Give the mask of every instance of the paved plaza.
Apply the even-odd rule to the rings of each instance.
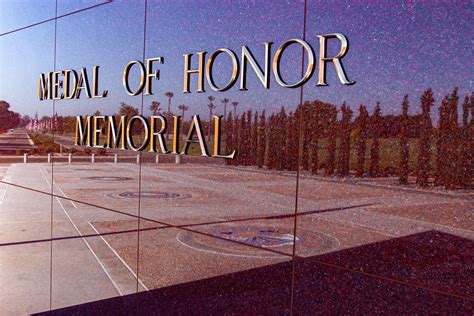
[[[19,129],[11,130],[5,133],[0,134],[0,155],[11,154],[16,154],[18,150],[28,150],[34,148],[34,144],[28,135],[25,129]]]
[[[352,273],[358,278],[381,280],[454,298],[473,297],[474,289],[463,275],[472,275],[474,239],[472,196],[443,194],[401,190],[395,187],[345,183],[336,179],[331,181],[300,176],[296,201],[297,180],[294,175],[217,165],[182,164],[74,163],[34,164],[1,164],[0,205],[0,314],[34,313],[71,306],[142,292],[242,273],[290,263],[294,249],[301,267],[320,265],[336,270],[332,274]],[[291,268],[286,276],[291,283]],[[436,278],[442,273],[448,280]],[[297,224],[295,233],[295,206]]]

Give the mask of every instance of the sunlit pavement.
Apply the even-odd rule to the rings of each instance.
[[[426,265],[419,274],[403,253],[405,259],[398,261],[396,252],[391,247],[395,262],[386,273],[368,266],[369,277],[383,277],[401,283],[412,283],[419,287],[461,296],[473,296],[472,289],[456,279],[437,284],[426,277],[439,269],[456,275],[462,271],[459,259],[469,266],[473,261],[472,255],[450,253],[452,239],[444,239],[438,248],[449,254],[433,260],[424,257],[425,238],[417,239],[409,236],[438,236],[433,231],[462,240],[472,248],[474,238],[472,200],[427,193],[405,192],[389,188],[305,179],[300,179],[298,189],[296,239],[294,233],[296,178],[273,173],[238,170],[222,166],[182,164],[75,164],[56,163],[52,164],[15,164],[2,166],[3,181],[14,184],[0,188],[0,268],[0,309],[3,314],[31,313],[81,304],[143,291],[157,289],[256,268],[284,263],[291,260],[294,240],[296,255],[306,262],[348,250],[358,263],[341,259],[328,261],[335,271],[360,270],[380,249],[370,246],[374,254],[362,247],[408,238],[416,255],[411,254]],[[55,196],[50,196],[52,183]],[[137,282],[137,253],[139,261]],[[408,266],[413,271],[404,273]]]
[[[28,150],[33,148],[34,144],[28,135],[25,129],[14,129],[16,130],[11,130],[4,133],[0,134],[0,154],[4,155],[7,154],[16,154],[18,150]]]

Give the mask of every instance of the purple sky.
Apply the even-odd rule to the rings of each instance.
[[[246,44],[263,64],[263,41],[274,41],[272,54],[279,45],[289,39],[303,37],[304,2],[300,1],[167,1],[149,0],[147,10],[147,30],[144,42],[144,3],[140,1],[118,1],[58,20],[56,48],[56,69],[87,67],[91,74],[93,65],[101,65],[101,87],[110,90],[107,99],[86,99],[56,102],[56,108],[60,114],[91,114],[96,110],[110,114],[116,111],[121,101],[140,107],[142,98],[127,96],[122,86],[121,79],[124,66],[132,59],[142,59],[144,44],[147,57],[163,56],[166,62],[161,67],[161,80],[154,83],[154,95],[143,98],[145,110],[151,101],[158,100],[166,107],[165,91],[174,91],[172,109],[183,103],[190,106],[190,113],[207,114],[208,95],[216,96],[219,112],[223,111],[220,100],[225,97],[240,102],[240,109],[249,108],[271,111],[282,106],[293,108],[299,103],[299,89],[285,89],[278,86],[272,76],[271,90],[264,90],[253,74],[249,74],[248,91],[239,91],[237,84],[229,91],[222,93],[211,91],[209,87],[205,94],[182,94],[183,53],[193,53],[204,50],[210,52],[222,46],[231,49],[240,55],[240,47]],[[381,101],[383,113],[398,113],[403,95],[409,93],[413,114],[419,110],[419,98],[423,90],[429,87],[433,88],[437,103],[457,85],[462,95],[472,92],[472,3],[459,1],[451,2],[432,1],[428,2],[321,1],[307,0],[307,39],[318,55],[319,47],[316,35],[337,32],[347,35],[351,47],[343,61],[348,77],[358,83],[350,87],[339,84],[332,65],[328,66],[328,87],[316,87],[316,74],[304,87],[304,100],[318,99],[340,105],[345,100],[355,110],[361,102],[373,110],[376,100]],[[50,114],[52,110],[51,101],[39,101],[37,97],[37,79],[39,73],[53,70],[54,66],[54,21],[0,37],[0,98],[9,101],[13,110],[26,114]],[[54,1],[1,2],[0,33],[54,16]],[[283,60],[283,77],[289,81],[298,77],[301,71],[301,49],[291,46]],[[95,4],[101,1],[58,1],[58,14],[62,14]],[[227,81],[229,67],[227,59],[223,57],[216,60],[215,73],[218,82]]]

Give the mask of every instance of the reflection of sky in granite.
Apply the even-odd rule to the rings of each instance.
[[[372,108],[377,100],[381,100],[384,113],[397,112],[403,95],[409,92],[412,105],[417,105],[421,91],[431,86],[438,101],[455,86],[459,86],[463,95],[472,90],[471,44],[472,8],[468,2],[430,4],[411,1],[406,4],[381,3],[377,4],[352,4],[348,2],[327,2],[308,0],[307,39],[318,54],[317,34],[337,32],[345,34],[350,40],[349,53],[343,61],[349,78],[358,82],[351,87],[340,85],[331,64],[328,68],[329,87],[316,87],[316,74],[304,87],[305,100],[319,99],[339,104],[345,100],[355,108],[362,102]],[[219,112],[223,111],[220,99],[226,97],[240,102],[239,109],[250,108],[272,110],[282,106],[293,107],[299,102],[299,90],[279,88],[272,76],[271,89],[265,91],[249,69],[249,91],[239,91],[237,83],[229,92],[219,93],[207,89],[207,94],[182,94],[183,54],[205,50],[211,52],[220,47],[230,48],[240,55],[240,45],[248,45],[258,59],[262,61],[264,41],[274,41],[273,51],[283,42],[292,38],[302,38],[303,20],[303,1],[294,1],[273,3],[256,1],[234,2],[225,1],[216,3],[188,1],[178,3],[155,0],[148,0],[146,57],[163,56],[166,64],[160,66],[162,79],[154,84],[155,96],[145,97],[145,108],[153,100],[159,100],[165,108],[168,103],[163,92],[174,91],[173,110],[181,103],[189,104],[191,113],[206,114],[207,95],[215,95]],[[109,90],[109,97],[103,100],[60,101],[57,107],[60,114],[89,114],[98,109],[102,112],[113,113],[121,100],[139,107],[141,97],[127,97],[121,83],[122,68],[132,59],[141,59],[143,47],[143,4],[118,1],[86,12],[58,20],[57,69],[101,66],[101,87]],[[27,30],[5,36],[0,39],[0,49],[3,56],[0,69],[0,98],[10,102],[14,110],[32,115],[37,108],[40,114],[48,114],[47,103],[36,101],[37,73],[53,70],[54,22]],[[284,78],[290,81],[300,74],[300,50],[291,46],[282,64]],[[216,60],[215,75],[218,82],[226,82],[228,66],[224,55]],[[72,5],[69,1],[59,2],[58,12],[63,13],[97,2],[87,1]],[[36,15],[43,17],[52,10],[47,5],[39,6]],[[8,16],[2,27],[19,24],[14,16]],[[192,87],[196,86],[196,77],[192,76]]]

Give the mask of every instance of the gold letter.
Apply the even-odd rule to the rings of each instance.
[[[105,98],[107,95],[108,91],[106,90],[103,91],[101,95],[98,95],[98,90],[99,72],[99,67],[101,66],[94,66],[93,69],[93,98]]]
[[[235,82],[238,76],[239,71],[239,67],[237,58],[234,52],[228,49],[224,48],[220,48],[213,53],[210,57],[207,62],[206,69],[206,76],[208,83],[213,90],[222,92],[227,90],[231,88]],[[215,58],[222,52],[227,53],[231,58],[233,66],[232,76],[229,82],[223,88],[219,88],[216,86],[212,76],[212,68]]]
[[[246,46],[242,46],[242,54],[241,69],[240,90],[247,90],[246,83],[247,61],[248,60],[251,66],[258,78],[266,89],[269,89],[270,85],[270,49],[273,42],[264,42],[265,48],[265,72],[263,72],[261,68],[255,59],[252,53]]]
[[[126,65],[126,66],[123,73],[123,85],[126,90],[127,94],[134,96],[139,95],[142,91],[144,87],[145,83],[145,68],[142,62],[134,60],[130,62]],[[131,91],[129,85],[128,79],[131,68],[134,64],[138,64],[140,67],[141,76],[140,83],[138,89],[134,92]]]
[[[82,68],[81,73],[80,73],[76,88],[76,98],[78,99],[80,98],[81,90],[84,89],[85,89],[86,93],[89,98],[91,98],[91,94],[90,87],[88,80],[87,72],[86,68]]]
[[[106,147],[105,144],[101,145],[99,144],[100,140],[100,136],[102,133],[104,128],[103,124],[100,124],[100,128],[98,128],[99,122],[97,121],[101,120],[105,121],[105,116],[94,116],[93,119],[93,147],[98,148],[104,148]]]
[[[155,140],[155,136],[157,136],[161,148],[162,154],[166,154],[170,152],[166,149],[166,143],[164,139],[163,133],[165,132],[167,127],[166,122],[166,118],[161,115],[157,115],[159,116],[152,116],[150,117],[151,131],[150,144],[150,148],[149,152],[157,152],[156,149]],[[157,133],[155,130],[157,124],[155,123],[156,119],[161,121],[161,128]]]
[[[199,115],[194,115],[191,121],[191,125],[182,151],[181,154],[186,155],[188,150],[191,143],[199,143],[202,155],[202,156],[209,157],[207,147],[202,131]],[[197,137],[198,135],[198,140],[193,140],[193,134],[196,129]]]
[[[314,69],[314,53],[312,47],[306,42],[302,40],[296,39],[292,39],[282,44],[279,48],[278,48],[274,57],[273,64],[273,72],[277,83],[283,87],[290,88],[295,88],[300,86],[304,84],[310,78],[313,73]],[[294,84],[288,84],[281,79],[280,70],[280,59],[282,54],[287,47],[293,43],[297,43],[303,46],[304,50],[308,53],[308,64],[307,69],[305,74],[301,80]]]
[[[220,133],[221,129],[220,127],[220,123],[222,116],[220,115],[218,116],[213,116],[214,118],[214,153],[212,157],[221,158],[226,158],[233,159],[235,155],[236,151],[234,150],[231,154],[227,155],[221,155],[220,152]]]
[[[78,77],[77,72],[74,70],[66,70],[63,72],[64,78],[64,98],[67,99],[73,99],[75,96],[76,92],[76,88]],[[73,90],[69,93],[71,88],[70,75],[71,74],[73,74],[73,81],[74,79],[72,86]]]
[[[120,122],[118,128],[118,132],[116,129],[114,116],[109,116],[107,117],[108,125],[107,148],[119,148],[119,146],[118,142],[120,141],[122,145],[120,149],[127,149],[127,147],[125,139],[126,131],[125,133],[126,123],[126,116],[121,116],[120,118]]]
[[[317,86],[326,86],[326,62],[333,62],[338,76],[342,84],[347,85],[351,85],[355,83],[355,81],[349,81],[345,73],[344,69],[340,60],[344,57],[348,50],[349,45],[346,37],[338,32],[334,34],[318,35],[320,42],[319,72],[318,81]],[[326,43],[328,38],[337,38],[341,43],[341,48],[339,53],[334,57],[326,57]]]
[[[152,83],[151,78],[156,78],[154,79],[159,80],[160,72],[159,70],[154,73],[151,73],[153,68],[152,65],[153,61],[157,61],[161,64],[163,63],[163,59],[160,57],[156,57],[154,58],[150,58],[146,59],[147,65],[146,85],[145,90],[145,95],[152,95]]]
[[[63,98],[64,96],[63,94],[59,95],[59,88],[62,87],[63,83],[63,82],[59,80],[59,75],[63,74],[61,73],[63,72],[57,72],[57,71],[52,73],[52,99],[57,100],[59,100]]]
[[[142,116],[141,115],[137,115],[130,118],[130,119],[127,124],[127,141],[130,148],[134,151],[140,151],[148,145],[149,139],[149,128],[147,120]],[[133,124],[134,120],[139,120],[142,124],[144,128],[144,139],[141,146],[137,147],[136,148],[133,139],[133,132],[132,134]]]
[[[180,120],[181,116],[173,116],[174,123],[173,150],[172,154],[176,154],[179,155],[178,149],[179,147],[180,129]]]
[[[42,73],[41,72],[38,84],[38,95],[40,100],[51,98],[51,91],[52,73],[48,72],[46,76]]]
[[[190,74],[194,73],[198,73],[198,88],[197,92],[205,92],[204,87],[204,61],[206,52],[200,52],[198,53],[199,57],[199,65],[197,70],[195,69],[190,69],[191,58],[193,54],[184,54],[185,59],[184,72],[184,81],[183,92],[185,93],[189,93]]]
[[[91,116],[86,116],[85,126],[84,127],[82,116],[76,116],[76,129],[75,144],[76,146],[80,146],[85,145],[90,147],[92,146],[91,141],[91,130],[92,126],[90,120],[91,122]]]

